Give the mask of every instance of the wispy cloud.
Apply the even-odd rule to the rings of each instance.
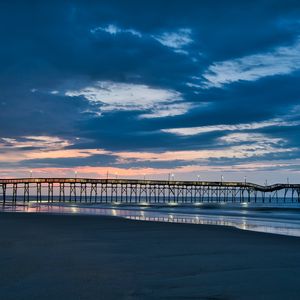
[[[97,155],[107,155],[116,157],[118,162],[124,164],[128,163],[129,165],[133,162],[149,162],[184,161],[190,163],[197,161],[206,161],[210,159],[233,158],[242,158],[257,157],[274,153],[282,153],[291,152],[295,150],[294,148],[284,147],[284,140],[265,136],[261,134],[238,134],[225,136],[220,141],[224,144],[220,147],[215,149],[199,150],[174,151],[156,152],[138,152],[134,151],[130,152],[116,151],[112,152],[104,149],[75,149],[76,144],[72,150],[66,147],[73,144],[67,140],[60,139],[59,145],[57,145],[57,138],[53,137],[48,137],[49,141],[46,141],[45,137],[39,137],[21,138],[27,142],[3,139],[0,145],[0,151],[1,153],[0,162],[8,162],[13,163],[43,159],[77,158],[85,158]],[[239,145],[234,144],[241,141],[247,141],[247,143]],[[41,141],[40,143],[30,142],[30,140]]]
[[[162,129],[163,133],[164,132],[170,133],[178,135],[187,136],[207,133],[211,132],[224,131],[236,131],[253,130],[258,129],[275,126],[276,127],[285,127],[296,126],[300,125],[300,121],[290,121],[279,119],[266,120],[268,121],[257,122],[238,124],[228,125],[224,124],[220,125],[202,126],[196,127],[176,128],[168,129]]]
[[[105,154],[110,153],[102,149],[68,149],[69,146],[74,145],[74,141],[69,140],[51,136],[24,136],[17,139],[11,138],[0,138],[0,163],[15,163],[28,160],[47,159],[72,158],[85,158],[94,155]]]
[[[222,142],[223,143],[233,145],[233,144],[244,143],[256,143],[260,144],[277,145],[284,144],[286,141],[282,138],[280,138],[270,137],[263,134],[257,133],[251,133],[239,132],[237,133],[233,133],[225,135],[219,138],[218,141]]]
[[[112,35],[115,35],[123,33],[131,34],[138,37],[142,37],[142,35],[140,32],[133,29],[123,29],[113,24],[110,24],[104,27],[96,27],[90,30],[90,31],[92,34],[96,34],[98,32],[104,32],[108,33]]]
[[[26,149],[30,148],[31,149],[35,148],[41,150],[45,149],[48,150],[53,150],[62,149],[71,145],[73,144],[69,141],[58,137],[48,136],[24,136],[17,139],[13,138],[0,138],[0,151],[4,149]]]
[[[153,34],[141,33],[140,31],[130,28],[121,28],[113,24],[110,24],[106,26],[101,26],[93,28],[89,31],[94,35],[100,32],[104,32],[111,35],[126,34],[130,34],[139,38],[145,37],[154,39],[164,46],[172,49],[174,52],[186,55],[188,54],[188,51],[183,48],[193,42],[191,29],[187,28],[181,28],[175,31],[166,31],[160,34]]]
[[[184,114],[188,111],[193,107],[193,105],[187,102],[183,102],[185,103],[179,103],[163,104],[155,105],[151,110],[151,112],[143,114],[140,115],[140,118],[153,118],[166,117],[180,115]]]
[[[244,159],[254,157],[260,157],[266,155],[277,153],[286,153],[291,152],[296,150],[295,148],[281,147],[281,145],[276,145],[280,142],[276,139],[270,139],[266,138],[258,141],[254,139],[247,144],[239,145],[228,145],[221,148],[205,150],[198,150],[176,151],[168,151],[160,153],[138,152],[121,152],[116,155],[120,156],[123,159],[133,159],[139,161],[155,162],[174,161],[186,161],[191,163],[196,161],[200,162],[202,161],[206,161],[210,159],[222,159],[226,158],[233,159]]]
[[[180,53],[185,53],[187,52],[183,50],[184,46],[185,46],[193,42],[193,40],[191,37],[191,29],[187,28],[182,28],[178,30],[173,32],[163,32],[162,34],[156,35],[152,35],[152,37],[165,46],[171,48]]]
[[[300,159],[293,159],[291,160],[276,160],[268,161],[262,160],[258,162],[229,164],[223,165],[191,164],[170,169],[168,168],[141,168],[111,167],[81,166],[75,167],[79,177],[92,178],[106,178],[107,173],[114,178],[116,173],[121,178],[138,178],[142,179],[145,175],[147,179],[161,179],[166,180],[170,172],[175,173],[175,178],[179,180],[187,180],[196,179],[198,174],[201,173],[201,180],[219,180],[219,173],[225,174],[225,180],[238,180],[241,172],[272,171],[273,174],[279,171],[287,172],[288,175],[299,173],[300,165]],[[74,177],[74,168],[60,167],[46,167],[44,168],[34,168],[34,176],[39,177]],[[29,175],[28,168],[20,167],[14,167],[16,168],[5,169],[1,169],[0,177],[26,177]],[[252,177],[251,182],[256,182],[260,184],[265,182]],[[268,173],[269,177],[271,173]]]
[[[222,87],[223,85],[238,81],[254,81],[267,76],[282,75],[289,74],[299,69],[300,69],[300,41],[298,38],[297,42],[290,46],[278,47],[271,51],[264,53],[251,55],[230,60],[213,63],[204,73],[203,76],[206,81],[203,85],[208,88],[213,87]]]
[[[280,138],[273,138],[262,134],[250,133],[233,133],[219,139],[219,147],[214,149],[154,152],[141,152],[133,151],[129,152],[119,151],[111,151],[103,149],[76,149],[76,144],[72,141],[56,137],[46,136],[38,136],[22,137],[17,140],[10,138],[2,138],[0,141],[0,164],[13,166],[14,170],[11,169],[6,171],[2,168],[2,176],[9,176],[13,174],[25,173],[21,176],[27,176],[28,170],[24,168],[24,164],[29,163],[33,166],[41,166],[40,161],[45,168],[34,168],[34,172],[43,176],[69,176],[74,174],[74,168],[84,176],[100,176],[108,171],[112,174],[117,171],[120,176],[141,176],[142,174],[153,175],[166,174],[171,171],[178,173],[189,173],[204,170],[208,171],[225,170],[230,171],[255,170],[281,167],[287,169],[292,166],[295,167],[295,160],[288,162],[263,162],[249,163],[246,159],[253,158],[264,158],[271,154],[293,153],[298,148],[287,147],[284,140]],[[60,168],[51,168],[56,161],[62,159],[73,159],[80,160],[99,155],[103,155],[114,158],[114,163],[109,166],[75,166],[71,168],[64,167]],[[181,166],[175,166],[168,169],[164,165],[165,162],[176,162],[181,161]],[[227,162],[217,165],[212,164],[209,162],[227,158]],[[141,163],[146,162],[149,167],[132,167],[132,163]],[[228,161],[234,160],[235,163],[237,159],[241,159],[241,163],[236,163],[232,166]],[[151,167],[151,163],[156,163],[156,168]],[[68,148],[71,144],[73,149]],[[246,143],[239,144],[241,141]]]
[[[70,97],[79,96],[84,96],[89,102],[101,104],[100,111],[105,112],[118,110],[129,111],[143,111],[142,118],[160,117],[185,113],[189,107],[189,103],[178,103],[182,98],[181,94],[176,91],[168,89],[154,88],[147,85],[139,84],[111,82],[112,81],[99,81],[93,85],[77,90],[69,90],[65,92],[65,95]],[[150,111],[146,113],[145,111]]]

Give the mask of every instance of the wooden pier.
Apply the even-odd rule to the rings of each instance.
[[[284,202],[300,203],[300,184],[275,184],[266,186],[245,182],[228,182],[196,181],[154,180],[116,179],[61,178],[18,178],[13,179],[0,179],[0,203],[5,204],[5,203],[54,202],[72,202],[95,203],[122,203],[173,204],[190,204],[218,202],[227,203],[227,202],[236,203],[259,202],[263,203]]]

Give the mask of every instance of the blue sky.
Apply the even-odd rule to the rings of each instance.
[[[174,173],[178,179],[195,179],[197,175],[206,180],[219,179],[222,173],[226,179],[243,180],[245,175],[249,180],[262,183],[267,178],[271,182],[300,180],[300,84],[300,5],[298,1],[163,1],[54,1],[8,1],[0,4],[1,36],[0,59],[0,177],[27,176],[31,168],[36,176],[73,176],[75,169],[81,176],[102,177],[108,171],[112,176],[131,177],[166,178],[168,173]]]

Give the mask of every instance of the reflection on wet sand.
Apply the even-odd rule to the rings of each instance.
[[[237,216],[229,215],[221,215],[222,211],[214,211],[214,214],[205,214],[205,211],[201,210],[196,210],[192,213],[183,213],[179,211],[161,210],[158,208],[149,210],[141,208],[140,209],[120,208],[108,207],[110,208],[67,205],[55,205],[35,204],[33,205],[26,205],[8,206],[2,207],[1,211],[36,213],[70,214],[99,215],[112,216],[141,221],[162,222],[211,225],[226,226],[232,226],[243,230],[247,230],[284,235],[299,236],[300,238],[300,219],[277,218],[272,215],[261,217],[257,215],[255,217],[242,214]]]

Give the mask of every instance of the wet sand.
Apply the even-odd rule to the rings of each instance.
[[[300,238],[243,231],[234,228],[199,225],[141,222],[108,217],[72,215],[68,216],[56,215],[16,213],[0,213],[0,299],[170,299],[300,299]]]

